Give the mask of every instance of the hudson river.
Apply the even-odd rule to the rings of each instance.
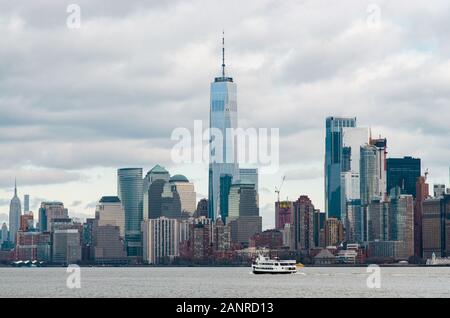
[[[296,275],[252,275],[249,268],[81,268],[80,279],[81,289],[69,289],[66,283],[69,276],[65,268],[0,268],[0,297],[174,297],[178,298],[231,297],[245,298],[260,297],[370,297],[450,297],[450,267],[435,268],[413,267],[394,268],[388,267],[381,268],[380,288],[370,289],[367,282],[369,275],[366,268],[310,268],[302,268]]]

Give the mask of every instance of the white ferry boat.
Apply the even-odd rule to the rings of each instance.
[[[254,274],[290,274],[297,272],[296,260],[287,260],[271,259],[260,254],[257,259],[253,262],[252,266],[252,270]]]

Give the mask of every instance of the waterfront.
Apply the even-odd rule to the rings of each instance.
[[[408,267],[381,267],[381,289],[372,289],[367,287],[367,279],[370,275],[364,267],[354,268],[335,267],[331,268],[303,268],[295,275],[252,275],[249,268],[81,268],[81,289],[69,289],[66,285],[67,275],[66,268],[0,268],[0,297],[168,297],[183,298],[236,297],[240,298],[305,297],[450,297],[450,268]]]

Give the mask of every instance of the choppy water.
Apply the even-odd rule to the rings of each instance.
[[[0,297],[174,297],[178,298],[231,297],[245,298],[290,297],[450,297],[450,267],[448,268],[381,268],[381,289],[372,289],[367,287],[367,279],[370,274],[363,268],[305,268],[295,275],[252,275],[249,268],[81,268],[81,289],[69,289],[66,284],[68,275],[65,268],[0,268]]]

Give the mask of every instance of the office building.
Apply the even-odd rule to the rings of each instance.
[[[424,201],[429,198],[429,186],[426,182],[426,176],[422,176],[418,178],[416,185],[416,199],[414,202],[414,255],[417,257],[422,257],[422,227],[423,205]]]
[[[257,233],[262,232],[262,217],[258,216],[239,216],[241,217],[230,219],[229,223],[231,234],[231,239],[232,243],[239,244],[243,247],[248,247],[250,242],[250,238]]]
[[[434,198],[442,198],[446,192],[446,188],[445,184],[434,184],[433,188]]]
[[[143,218],[143,187],[142,168],[126,168],[118,170],[118,196],[124,208],[125,214],[125,238],[127,249],[127,255],[131,257],[137,257],[142,256],[141,231],[141,222]]]
[[[347,202],[347,209],[346,218],[344,221],[346,237],[347,242],[352,243],[360,243],[365,241],[364,234],[364,213],[365,209],[361,204],[361,200],[357,199],[358,200],[352,200]]]
[[[170,219],[163,217],[156,219],[147,219],[142,222],[143,244],[143,261],[149,264],[160,264],[167,263],[179,256],[179,245],[180,241],[179,234],[179,221],[175,219]]]
[[[52,259],[53,263],[66,265],[73,264],[77,263],[81,261],[81,241],[80,232],[76,229],[66,229],[64,230],[55,230],[53,234],[53,255]]]
[[[389,214],[389,227],[390,241],[396,241],[403,242],[403,247],[397,254],[397,258],[399,258],[407,260],[409,257],[414,256],[414,200],[412,195],[407,195],[401,194],[401,188],[393,188],[397,191],[391,191]]]
[[[119,228],[120,237],[125,239],[125,213],[124,208],[118,196],[103,196],[100,200],[96,207],[95,216],[98,221],[98,226],[107,226],[105,225],[115,226]]]
[[[259,211],[257,195],[254,184],[245,184],[239,182],[231,185],[229,194],[228,203],[228,216],[227,220],[234,219],[243,216],[259,216]]]
[[[197,207],[195,214],[196,219],[197,218],[202,217],[208,217],[209,213],[208,212],[208,205],[209,207],[208,200],[204,198],[198,202]]]
[[[367,241],[388,241],[390,236],[389,233],[389,202],[378,199],[376,200],[372,200],[367,207],[368,234]]]
[[[63,202],[53,202],[42,202],[39,211],[39,228],[40,232],[45,232],[51,230],[51,224],[55,218],[56,219],[68,218],[68,210],[64,206]]]
[[[6,223],[4,222],[2,225],[0,235],[0,250],[3,243],[8,241],[8,228]]]
[[[242,183],[250,184],[254,184],[255,186],[256,191],[259,192],[259,186],[258,169],[239,168],[239,178]]]
[[[450,222],[447,217],[450,213],[450,195],[445,195],[441,198],[426,199],[422,204],[423,213],[422,220],[422,239],[423,257],[428,259],[432,258],[433,252],[438,257],[450,257]]]
[[[387,138],[381,138],[375,139],[371,138],[369,144],[374,147],[378,151],[376,156],[377,162],[376,166],[377,168],[377,182],[378,188],[376,191],[378,196],[383,200],[387,199]]]
[[[17,190],[17,184],[15,184],[14,191],[14,195],[10,202],[9,219],[9,241],[13,244],[15,244],[16,240],[16,234],[19,229],[20,225],[20,218],[22,214],[21,203],[19,197],[18,199]]]
[[[314,212],[314,243],[315,247],[320,247],[322,246],[320,238],[321,234],[324,231],[325,227],[326,213],[316,209]]]
[[[229,213],[229,210],[228,203],[231,186],[232,186],[233,176],[229,174],[224,174],[220,176],[220,214],[222,221],[226,224]]]
[[[344,172],[342,159],[343,149],[343,128],[352,128],[356,127],[356,118],[348,118],[328,117],[326,121],[325,158],[325,209],[327,213],[327,217],[334,217],[340,219],[342,206],[341,201],[342,197],[341,192],[341,173]],[[347,163],[347,167],[352,165]]]
[[[343,225],[341,221],[335,218],[328,218],[325,223],[325,243],[326,247],[332,247],[339,246],[345,239],[344,233],[344,229]]]
[[[377,157],[378,153],[378,149],[374,146],[370,145],[365,145],[360,148],[360,188],[361,204],[364,206],[368,205],[372,200],[380,198],[379,187],[379,171],[378,162],[379,162]]]
[[[181,213],[191,216],[195,213],[196,207],[196,194],[194,184],[190,182],[185,176],[181,175],[175,175],[169,179],[170,184],[174,192],[176,192],[179,198],[181,207]]]
[[[120,228],[121,227],[109,224],[100,225],[100,221],[98,218],[94,223],[92,231],[92,257],[97,264],[123,264],[127,263],[127,255],[123,236],[121,236]]]
[[[209,203],[209,218],[214,220],[219,216],[220,198],[220,176],[224,174],[229,174],[233,176],[233,181],[237,181],[239,174],[239,167],[237,161],[237,153],[233,138],[232,139],[231,129],[236,129],[238,121],[237,104],[237,87],[232,78],[225,75],[225,49],[223,46],[223,51],[222,74],[211,83],[210,114],[210,127],[211,131],[210,142],[209,187],[208,201]]]
[[[162,216],[162,193],[163,193],[165,184],[169,182],[170,178],[169,172],[163,167],[159,165],[156,165],[149,171],[143,181],[143,219],[153,219],[158,218]]]
[[[387,158],[387,193],[389,194],[392,189],[396,187],[400,187],[402,194],[411,194],[415,199],[416,195],[416,184],[417,180],[421,175],[421,160],[416,158],[408,157],[402,158]]]

